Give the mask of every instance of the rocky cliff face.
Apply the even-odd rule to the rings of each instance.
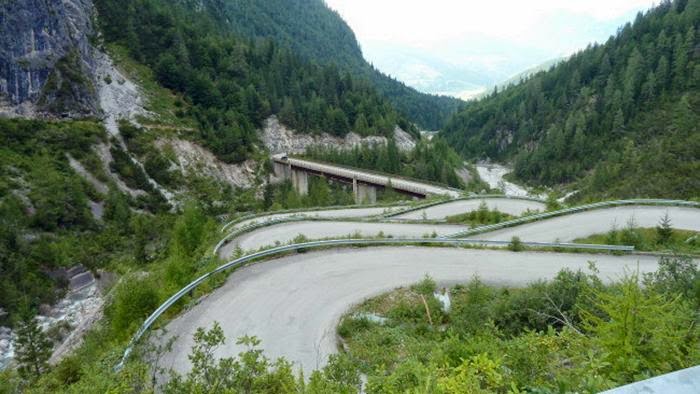
[[[95,11],[91,0],[0,0],[0,115],[34,116],[43,114],[65,117],[81,117],[100,113],[94,77],[96,52],[90,42],[90,38],[95,34],[93,23]]]
[[[372,145],[387,144],[387,138],[379,136],[362,137],[354,133],[349,133],[343,138],[338,137],[325,133],[314,135],[302,133],[298,133],[284,126],[274,115],[266,120],[262,129],[259,134],[264,146],[273,154],[285,153],[292,154],[302,153],[308,148],[312,146],[319,146],[349,149],[355,146],[365,144]],[[394,129],[394,139],[399,149],[403,151],[411,150],[415,147],[415,143],[409,134],[398,127]]]

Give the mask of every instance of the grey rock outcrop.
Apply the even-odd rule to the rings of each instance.
[[[387,137],[375,136],[362,137],[354,132],[349,133],[343,138],[324,133],[314,135],[305,133],[299,133],[291,129],[280,123],[276,116],[272,116],[265,121],[262,129],[259,133],[261,140],[266,148],[273,154],[285,153],[292,154],[297,154],[302,153],[308,148],[312,146],[317,146],[330,147],[344,149],[350,149],[359,145],[382,145],[387,143]],[[394,129],[394,139],[399,149],[403,151],[407,151],[411,150],[415,147],[415,143],[409,134],[397,127]]]
[[[0,115],[34,116],[43,115],[66,117],[82,117],[100,114],[94,77],[95,61],[95,50],[90,42],[95,33],[93,22],[95,12],[92,0],[0,0]]]

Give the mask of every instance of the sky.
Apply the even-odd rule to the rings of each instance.
[[[458,66],[477,60],[481,62],[500,62],[500,72],[512,71],[503,68],[503,64],[512,63],[515,68],[525,65],[534,66],[553,58],[569,55],[593,41],[601,42],[615,32],[618,26],[632,20],[637,12],[649,9],[656,2],[648,0],[522,0],[516,1],[476,0],[325,0],[329,6],[339,12],[354,31],[369,61],[381,68],[383,63],[390,62],[392,54],[387,53],[386,48],[403,48],[417,50],[426,55]]]
[[[521,0],[517,1],[467,0],[326,0],[328,5],[339,12],[354,30],[361,43],[376,41],[389,42],[417,48],[428,48],[436,43],[458,40],[473,34],[522,42],[542,40],[544,45],[564,51],[571,50],[569,36],[579,38],[577,32],[568,30],[566,26],[558,26],[560,20],[577,17],[604,23],[650,8],[655,1],[643,0]],[[560,34],[550,34],[552,25],[557,26]]]

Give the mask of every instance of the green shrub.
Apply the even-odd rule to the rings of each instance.
[[[361,332],[371,327],[372,323],[366,318],[361,318],[347,317],[342,319],[338,327],[337,331],[340,336],[344,338],[348,338]]]
[[[133,189],[142,190],[149,192],[153,191],[152,185],[148,182],[148,178],[142,169],[134,163],[126,152],[115,145],[113,145],[110,149],[113,161],[110,164],[110,169],[119,175],[126,185]]]
[[[594,292],[597,301],[594,310],[583,310],[584,327],[593,337],[593,342],[603,350],[605,359],[609,364],[609,373],[614,379],[622,381],[631,381],[652,371],[656,374],[669,372],[679,369],[690,367],[695,361],[686,356],[692,348],[700,345],[694,323],[693,311],[688,304],[678,299],[669,299],[658,293],[645,291],[639,283],[639,278],[636,273],[623,278],[619,285],[612,289]],[[689,333],[694,340],[688,341]]]
[[[126,337],[152,313],[160,304],[159,287],[151,278],[147,277],[143,278],[130,277],[122,279],[116,290],[113,301],[106,309],[106,315],[109,319],[115,336],[120,337]]]
[[[525,247],[519,237],[515,236],[513,236],[510,243],[508,246],[509,250],[516,252],[517,252],[521,251],[525,249]]]

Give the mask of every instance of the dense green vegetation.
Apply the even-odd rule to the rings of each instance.
[[[501,212],[496,209],[490,210],[489,209],[485,202],[482,202],[477,210],[455,215],[449,216],[445,219],[447,223],[456,224],[465,224],[474,227],[490,224],[494,224],[513,219],[514,217],[508,214]]]
[[[203,2],[211,13],[219,16],[219,21],[243,36],[258,38],[270,38],[280,45],[290,48],[305,59],[324,64],[333,64],[355,76],[372,81],[377,90],[381,93],[406,117],[424,129],[435,130],[442,128],[452,114],[464,103],[452,97],[436,96],[420,93],[398,81],[381,73],[366,62],[353,32],[337,13],[329,9],[322,0],[242,0],[224,1],[211,0]]]
[[[334,183],[329,182],[324,178],[312,176],[309,179],[309,191],[307,195],[302,196],[294,190],[293,186],[291,181],[286,181],[279,184],[267,186],[264,195],[264,204],[267,209],[274,211],[286,209],[296,209],[306,207],[316,207],[346,205],[350,205],[354,204],[354,200],[351,188],[348,192],[347,187]]]
[[[109,142],[101,124],[90,121],[51,122],[14,119],[0,119],[0,326],[15,325],[20,312],[28,309],[35,312],[40,305],[54,303],[63,293],[67,285],[60,274],[61,270],[80,264],[95,272],[99,270],[118,271],[125,261],[133,261],[134,268],[161,259],[167,254],[168,229],[179,215],[149,183],[143,170],[130,159],[130,153],[141,159],[148,174],[163,184],[184,192],[183,200],[194,199],[208,218],[240,211],[260,211],[266,208],[265,202],[257,199],[254,190],[237,190],[206,177],[189,174],[183,181],[181,172],[169,170],[171,161],[150,144],[151,135],[125,124],[121,125],[122,136],[130,152],[125,152],[116,141],[112,141],[110,168],[106,168],[95,148],[96,144]],[[75,160],[107,188],[101,192],[71,167],[69,158]],[[140,193],[136,198],[121,192],[113,181],[113,175]],[[97,209],[94,214],[91,205]]]
[[[357,393],[361,374],[367,374],[366,393],[431,392],[435,393],[594,392],[700,363],[700,337],[696,312],[700,304],[700,273],[694,261],[680,257],[661,259],[658,272],[641,275],[634,272],[614,283],[604,284],[596,274],[563,270],[553,280],[536,282],[524,288],[495,288],[475,280],[449,290],[452,306],[447,312],[433,295],[437,286],[429,278],[410,288],[398,290],[366,301],[342,319],[338,332],[345,342],[347,351],[333,356],[322,371],[304,371],[308,380],[296,374],[290,363],[283,359],[271,360],[265,356],[256,337],[228,338],[249,348],[235,358],[217,359],[213,354],[228,341],[219,326],[198,330],[190,357],[194,367],[188,375],[176,375],[160,389],[169,393],[240,391],[255,393]],[[10,392],[20,386],[34,393],[57,392],[152,392],[155,383],[150,366],[166,347],[143,346],[119,374],[112,368],[130,331],[166,292],[161,274],[168,271],[151,264],[148,275],[119,285],[105,323],[92,331],[79,351],[25,386],[12,371],[0,374],[0,392]],[[191,206],[177,222],[170,241],[170,259],[209,237],[207,219]],[[200,248],[180,259],[193,273],[208,266],[200,260],[205,248]],[[200,264],[186,263],[193,259]]]
[[[330,181],[323,177],[315,176],[309,176],[309,194],[302,196],[295,190],[291,181],[287,181],[277,184],[268,184],[265,189],[263,207],[269,211],[276,211],[292,209],[352,205],[356,203],[355,198],[353,194],[352,185],[345,184],[334,181]],[[388,189],[377,191],[377,203],[390,203],[409,199],[410,198],[395,191],[395,190]]]
[[[391,137],[395,124],[416,135],[407,117],[425,127],[437,129],[461,102],[423,95],[377,72],[363,60],[352,31],[322,1],[182,0],[95,0],[106,45],[147,70],[162,87],[160,107],[168,107],[179,129],[173,133],[198,140],[227,163],[260,158],[254,130],[272,113],[298,131],[388,136],[389,145],[358,147],[352,150],[311,149],[307,157],[464,187],[456,172],[464,166],[452,147],[469,156],[514,159],[518,178],[544,184],[568,182],[589,173],[580,183],[581,197],[666,196],[689,198],[700,196],[699,134],[698,3],[679,0],[664,4],[643,16],[604,45],[592,47],[552,70],[467,107],[449,126],[444,138],[419,142],[414,152],[400,152]],[[0,393],[155,392],[154,366],[162,350],[145,340],[120,373],[113,369],[130,338],[147,315],[182,286],[220,264],[210,250],[221,235],[217,219],[244,212],[353,204],[349,188],[316,176],[309,179],[309,195],[299,196],[289,181],[260,190],[237,190],[205,176],[180,173],[168,148],[155,148],[159,136],[124,122],[120,126],[121,139],[109,139],[97,121],[54,122],[0,119],[0,324],[16,329],[18,370],[0,372]],[[700,336],[697,311],[700,306],[700,274],[692,259],[663,258],[658,272],[640,277],[633,273],[619,282],[605,286],[595,274],[563,271],[552,281],[535,283],[523,289],[489,287],[477,280],[451,290],[453,310],[445,313],[432,295],[436,286],[429,279],[414,287],[368,301],[358,311],[384,316],[384,323],[358,315],[345,317],[339,329],[350,351],[334,356],[326,369],[299,376],[288,361],[266,359],[255,337],[229,338],[250,347],[236,359],[214,360],[214,350],[226,342],[220,327],[199,330],[192,353],[193,371],[158,388],[167,393],[240,392],[355,393],[364,374],[369,376],[367,392],[531,392],[594,391],[700,363]],[[85,337],[83,345],[55,366],[46,364],[52,344],[33,318],[40,305],[54,303],[68,286],[58,273],[79,263],[96,273],[103,270],[116,274],[102,318]],[[634,245],[639,249],[698,253],[698,234],[674,230],[664,219],[655,230],[628,227],[588,238],[584,242]],[[69,108],[76,89],[95,89],[81,75],[73,53],[57,64],[44,93],[56,112]],[[168,310],[161,324],[225,281],[225,274],[216,275]],[[478,211],[448,218],[448,222],[476,224],[496,223],[510,217],[482,206]],[[148,178],[177,193],[178,204],[170,205]],[[73,158],[103,185],[94,185],[70,166]],[[107,169],[94,146],[107,143],[112,161]],[[378,196],[383,202],[401,199],[390,187]],[[114,177],[135,191],[135,198],[119,190]],[[522,250],[522,243],[514,238],[510,249]],[[479,182],[465,187],[484,188]]]
[[[523,180],[548,185],[571,182],[585,176],[578,197],[667,197],[690,198],[700,196],[700,162],[696,159],[700,146],[700,94],[700,54],[697,50],[700,19],[700,2],[677,0],[664,2],[644,14],[639,14],[633,24],[627,24],[604,44],[591,46],[545,72],[538,73],[524,82],[469,105],[448,124],[443,135],[459,152],[471,158],[489,157],[494,159],[515,161],[515,176]]]
[[[387,145],[367,145],[357,146],[350,150],[346,149],[337,149],[325,147],[312,147],[305,153],[304,157],[314,160],[324,161],[353,167],[366,169],[442,183],[454,187],[460,187],[464,186],[455,171],[462,168],[462,161],[443,140],[435,139],[431,142],[425,141],[420,141],[414,150],[408,153],[400,151],[391,138]]]
[[[56,366],[49,369],[43,364],[37,364],[37,358],[28,357],[21,366],[22,377],[16,376],[13,370],[0,375],[0,392],[14,393],[13,385],[27,392],[65,392],[69,393],[142,392],[149,385],[149,369],[145,360],[136,360],[120,375],[113,370],[118,355],[124,348],[130,337],[146,316],[175,291],[202,273],[210,270],[220,263],[210,253],[213,240],[217,235],[219,225],[197,205],[187,204],[179,215],[166,213],[140,214],[129,209],[127,205],[117,204],[108,216],[107,210],[100,234],[79,240],[79,246],[86,249],[95,265],[116,273],[122,277],[114,286],[105,310],[105,316],[87,335],[82,346]],[[197,297],[222,283],[223,276],[218,276],[191,296]],[[179,310],[189,300],[184,300],[172,312]],[[20,322],[19,327],[25,327],[26,323]]]
[[[70,169],[67,154],[80,161],[89,159],[90,147],[105,137],[102,128],[94,122],[53,123],[0,119],[0,309],[4,309],[9,315],[0,316],[0,324],[8,324],[14,313],[25,307],[36,307],[40,304],[53,302],[60,293],[52,290],[60,284],[58,280],[49,276],[47,272],[74,263],[95,264],[94,257],[99,255],[93,248],[80,246],[80,238],[88,239],[95,234],[96,224],[88,206],[88,200],[101,201],[105,198]]]
[[[220,236],[218,225],[207,212],[197,205],[189,203],[176,215],[165,213],[145,215],[121,208],[114,209],[103,229],[104,236],[118,252],[111,255],[94,256],[110,262],[104,266],[122,277],[114,286],[102,320],[91,329],[78,349],[54,367],[46,365],[46,336],[37,330],[31,314],[19,321],[17,327],[22,335],[20,369],[0,372],[0,393],[26,392],[31,393],[95,393],[152,392],[155,384],[152,365],[165,348],[152,346],[145,340],[120,373],[113,369],[130,338],[148,314],[186,283],[219,265],[221,261],[211,256],[211,248]],[[193,372],[185,377],[176,377],[163,388],[166,392],[197,392],[196,387],[208,387],[208,392],[220,392],[212,387],[248,387],[249,392],[286,392],[300,390],[308,384],[306,392],[333,393],[346,386],[341,377],[331,378],[331,372],[315,372],[308,383],[296,375],[285,360],[269,361],[260,351],[254,338],[242,339],[252,348],[236,363],[224,359],[216,365],[210,354],[214,347],[221,345],[222,333],[215,329],[198,334],[193,356],[198,357]],[[164,321],[180,312],[188,304],[222,284],[226,276],[220,274],[213,277],[169,310]],[[116,226],[121,223],[129,227]]]
[[[637,226],[634,221],[630,221],[622,228],[613,227],[607,233],[601,234],[594,234],[587,237],[574,240],[573,242],[595,244],[622,245],[629,245],[634,246],[636,250],[647,251],[670,251],[675,253],[696,254],[700,254],[700,234],[693,231],[672,229],[672,223],[667,216],[660,219],[658,226],[654,228],[642,228]]]
[[[208,14],[192,9],[197,5],[184,2],[175,4],[161,0],[132,0],[128,1],[100,0],[96,2],[100,17],[100,23],[107,41],[128,48],[130,57],[151,67],[157,80],[165,87],[181,93],[190,105],[177,112],[178,116],[194,118],[200,129],[193,135],[224,161],[239,162],[248,158],[254,149],[255,131],[269,115],[277,114],[284,123],[300,131],[313,132],[325,131],[343,136],[351,130],[363,135],[378,134],[390,136],[397,124],[414,133],[413,127],[395,111],[389,102],[378,94],[370,83],[362,78],[354,77],[334,66],[320,66],[304,61],[273,41],[251,41],[237,37]]]
[[[367,301],[343,319],[338,331],[345,341],[348,350],[347,357],[356,368],[368,375],[367,393],[427,392],[442,393],[494,393],[517,392],[553,393],[564,392],[597,392],[626,383],[691,366],[700,362],[700,333],[698,326],[700,275],[696,264],[686,258],[663,258],[658,272],[642,276],[634,272],[614,284],[603,284],[594,271],[590,274],[563,270],[553,280],[536,282],[524,288],[494,288],[475,279],[465,285],[450,289],[451,308],[447,313],[433,295],[436,285],[429,278],[409,289],[399,290]]]

